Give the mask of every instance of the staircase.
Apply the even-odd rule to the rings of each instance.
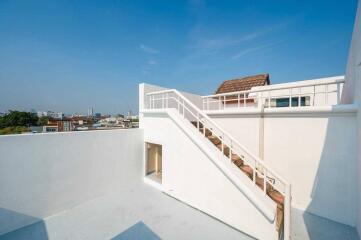
[[[260,189],[264,189],[264,182],[263,176],[259,176],[253,171],[252,167],[246,164],[242,158],[243,157],[232,152],[230,157],[230,148],[226,146],[223,146],[223,153],[226,157],[230,158],[233,163],[245,174],[252,180],[255,173],[256,184]],[[284,214],[284,196],[270,185],[271,184],[266,183],[267,187],[266,189],[266,193],[277,205],[276,230],[281,234],[283,224]],[[196,121],[191,121],[192,125],[199,129],[201,133],[205,132],[205,137],[217,147],[222,152],[222,143],[221,139],[216,136],[214,136],[210,130],[206,128],[201,123],[198,127]]]
[[[255,187],[263,191],[265,197],[268,197],[276,203],[277,207],[275,223],[279,238],[290,239],[290,202],[291,198],[290,189],[290,185],[280,176],[276,173],[260,159],[215,123],[212,119],[175,89],[172,89],[155,92],[147,93],[148,100],[147,109],[162,109],[173,108],[177,109],[179,114],[185,119],[191,122],[192,125],[206,138],[243,173],[252,181]]]

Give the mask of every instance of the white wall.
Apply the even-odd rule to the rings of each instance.
[[[7,136],[0,136],[0,235],[4,233],[35,222],[89,200],[102,195],[128,188],[140,180],[142,176],[143,132],[139,128],[129,130],[113,130],[59,133]]]
[[[264,159],[272,169],[276,171],[292,184],[292,206],[343,223],[355,226],[355,194],[357,174],[355,170],[356,164],[356,113],[352,106],[333,108],[320,107],[318,111],[303,111],[295,109],[281,111],[277,109],[265,110],[263,128],[264,133],[260,135],[260,113],[247,113],[211,114],[208,115],[216,121],[241,143],[256,153],[258,141],[263,144]],[[257,139],[263,135],[263,139]]]
[[[358,6],[358,10],[356,16],[351,46],[350,48],[348,62],[346,72],[346,82],[344,87],[343,98],[343,102],[348,103],[354,103],[358,104],[358,112],[357,121],[358,131],[357,146],[358,154],[357,152],[358,160],[358,193],[357,228],[360,237],[361,235],[361,175],[360,177],[361,169],[361,146],[360,148],[361,140],[361,3],[359,0]]]
[[[260,118],[260,114],[256,114],[242,115],[242,117],[236,114],[232,115],[232,114],[226,116],[222,115],[214,114],[215,115],[210,115],[213,120],[227,132],[232,136],[236,138],[241,143],[253,153],[257,156],[260,156],[260,143],[261,139],[260,132],[260,127],[262,123]]]
[[[171,117],[166,112],[162,113],[143,113],[141,125],[144,129],[144,135],[145,141],[162,145],[162,187],[165,192],[174,197],[238,229],[259,239],[277,239],[277,234],[276,229],[273,221],[268,220],[264,215],[247,197],[247,195],[234,185],[230,180],[217,166],[213,161],[220,161],[220,153],[216,148],[213,157],[206,153],[209,148],[203,148],[198,145],[195,139],[200,141],[204,141],[214,148],[190,123],[183,122],[180,124]],[[259,191],[258,199],[264,199],[269,204],[270,210],[275,211],[276,205],[269,199],[265,197],[259,189],[254,187],[249,179],[238,180],[238,184],[250,183],[251,188]],[[243,174],[227,160],[237,171],[238,174]],[[174,111],[178,117],[177,120],[182,118]]]
[[[278,172],[284,177],[289,180],[292,186],[292,203],[294,207],[346,224],[353,226],[355,225],[355,217],[354,213],[355,205],[356,173],[354,169],[356,165],[356,154],[355,115],[319,114],[312,114],[312,116],[307,116],[307,114],[297,114],[293,116],[283,116],[265,117],[264,136],[264,160],[269,163],[272,168]]]

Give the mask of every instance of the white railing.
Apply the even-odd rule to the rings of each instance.
[[[232,92],[205,96],[202,97],[203,103],[203,110],[223,110],[229,108],[239,108],[250,107],[259,108],[292,107],[313,106],[332,105],[336,105],[340,103],[342,89],[344,82],[344,78],[338,78],[335,80],[326,82],[310,83],[305,83],[301,85],[288,86],[286,85],[282,86],[272,85],[265,88],[243,91]],[[281,100],[282,102],[276,103]]]
[[[183,117],[192,122],[196,122],[196,126],[206,137],[206,128],[213,134],[211,135],[218,137],[221,141],[221,149],[223,156],[227,147],[230,151],[226,156],[232,159],[232,154],[237,154],[245,163],[251,167],[253,172],[252,180],[255,186],[256,184],[256,177],[263,178],[263,191],[266,196],[267,192],[267,185],[271,186],[284,196],[284,233],[285,239],[289,239],[290,233],[290,203],[291,199],[290,186],[282,177],[275,172],[262,160],[242,145],[228,133],[219,126],[201,110],[185,97],[178,91],[174,89],[166,90],[148,93],[146,94],[147,102],[145,108],[150,109],[158,109],[175,108]]]

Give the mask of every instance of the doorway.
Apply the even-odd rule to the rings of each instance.
[[[152,180],[157,181],[155,182],[161,183],[162,181],[162,145],[151,143],[146,143],[146,147],[147,151],[146,156],[146,176]]]

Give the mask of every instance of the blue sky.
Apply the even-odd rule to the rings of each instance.
[[[137,1],[133,0],[111,1],[34,1],[0,0],[0,112],[10,109],[25,110],[29,109],[84,113],[91,105],[96,112],[109,113],[123,113],[131,109],[136,112],[138,107],[138,84],[144,82],[160,85],[201,94],[211,94],[223,80],[260,73],[270,73],[272,83],[278,83],[344,74],[356,8],[356,0],[321,0],[317,1],[275,0],[203,1],[199,0],[187,1]]]

